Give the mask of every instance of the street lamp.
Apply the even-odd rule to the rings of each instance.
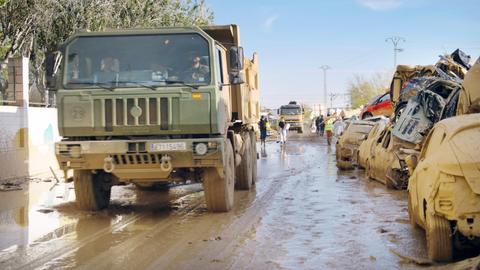
[[[327,107],[328,100],[327,95],[327,76],[326,71],[329,69],[331,69],[331,67],[327,65],[323,65],[320,67],[319,68],[323,70],[324,82],[324,98],[325,110]]]
[[[397,52],[401,52],[405,50],[402,48],[398,48],[398,45],[400,41],[406,42],[406,39],[402,37],[397,36],[393,36],[386,39],[385,42],[391,41],[394,46],[394,68],[396,68],[397,64]]]

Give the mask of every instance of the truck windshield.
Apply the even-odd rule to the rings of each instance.
[[[301,112],[300,108],[281,108],[281,112],[280,110],[281,115],[297,115],[301,114]]]
[[[89,88],[98,88],[139,87],[140,85],[165,86],[188,84],[195,85],[206,85],[210,83],[210,58],[208,41],[199,35],[193,34],[166,34],[144,35],[94,36],[85,36],[79,37],[71,42],[66,50],[64,81],[64,87],[68,89]]]

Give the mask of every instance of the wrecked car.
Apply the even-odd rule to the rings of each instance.
[[[449,118],[438,122],[430,132],[421,151],[418,163],[409,180],[408,189],[409,194],[408,205],[410,220],[413,225],[417,224],[425,229],[429,258],[438,261],[451,261],[455,249],[480,248],[480,172],[480,144],[478,140],[480,133],[480,114],[472,114]]]
[[[356,161],[357,165],[361,168],[366,168],[366,164],[368,159],[370,155],[370,150],[373,144],[378,138],[380,134],[385,128],[388,123],[389,123],[389,119],[388,118],[384,118],[384,120],[380,121],[377,122],[367,135],[365,140],[362,141],[359,147],[357,156]]]
[[[389,188],[396,189],[406,189],[408,184],[408,168],[405,163],[405,159],[409,153],[408,149],[415,147],[411,143],[400,141],[392,135],[392,125],[386,125],[384,129],[375,137],[369,150],[369,155],[365,162],[366,174],[369,178],[376,180],[384,184]]]
[[[336,164],[339,169],[344,170],[353,169],[355,164],[354,159],[357,155],[358,148],[360,144],[366,137],[375,124],[375,121],[357,120],[355,121],[351,121],[341,137],[337,140],[336,147]]]
[[[383,116],[381,115],[388,117],[392,114],[393,110],[392,104],[390,98],[390,93],[386,93],[378,95],[374,98],[365,106],[364,107],[360,113],[360,117],[361,119],[365,119],[369,118],[373,116]]]

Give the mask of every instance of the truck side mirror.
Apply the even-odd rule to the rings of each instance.
[[[46,82],[46,86],[51,90],[56,90],[56,69],[55,65],[57,54],[52,52],[50,52],[46,54],[45,64]]]
[[[243,47],[233,46],[230,49],[230,66],[232,71],[239,71],[243,69],[244,67],[244,54]]]

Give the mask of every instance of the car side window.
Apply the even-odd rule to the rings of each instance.
[[[379,137],[380,138],[378,138],[376,143],[378,144],[378,143],[382,142],[383,138],[384,138],[385,134],[387,131],[386,129],[382,131]]]
[[[390,95],[388,93],[386,94],[379,99],[377,103],[381,103],[390,99]]]

